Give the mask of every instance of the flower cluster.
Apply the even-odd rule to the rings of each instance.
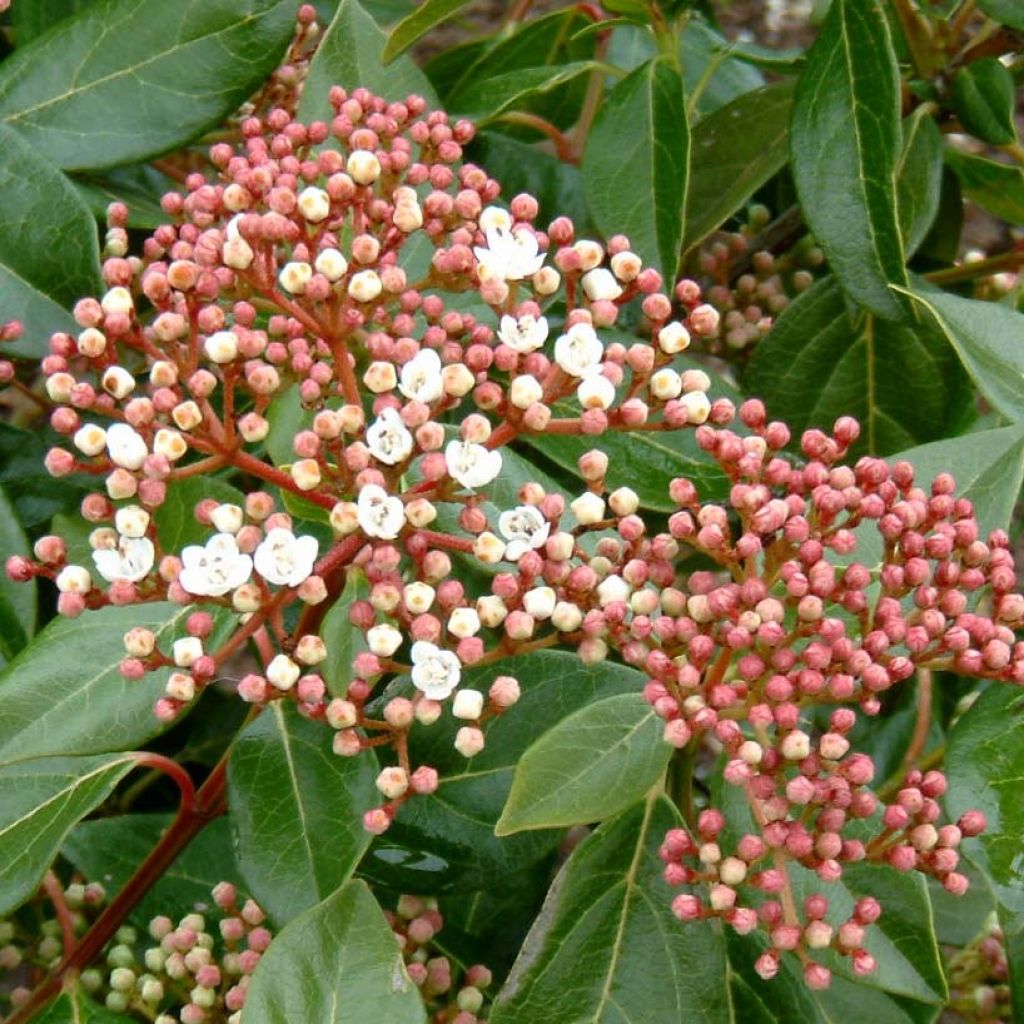
[[[435,939],[445,925],[436,900],[402,894],[398,899],[395,912],[386,911],[385,915],[394,932],[408,972],[421,994],[432,1021],[448,1024],[483,1024],[481,1014],[487,1001],[486,989],[491,985],[492,973],[486,966],[479,964],[462,969],[435,947]]]
[[[149,938],[157,944],[147,946],[135,927],[123,926],[103,952],[104,967],[93,966],[83,970],[78,983],[111,1011],[156,1024],[239,1024],[250,977],[273,938],[259,906],[250,898],[239,905],[235,885],[222,881],[212,891],[218,934],[207,930],[207,913],[192,912],[176,923],[164,915],[153,918],[148,925]],[[43,922],[38,942],[21,942],[16,921],[0,922],[0,968],[8,972],[54,968],[65,952],[61,922],[56,919]],[[75,936],[86,929],[90,912],[106,902],[102,886],[75,882],[62,891]],[[15,1008],[30,995],[27,988],[13,987],[8,997]]]

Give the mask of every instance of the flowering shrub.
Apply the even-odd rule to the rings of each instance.
[[[880,4],[835,0],[806,59],[777,62],[782,81],[720,92],[769,56],[749,48],[726,58],[714,33],[682,3],[588,5],[523,22],[530,4],[516,4],[508,39],[457,48],[430,65],[449,115],[404,49],[461,5],[420,4],[385,37],[355,0],[343,0],[324,34],[313,7],[254,0],[188,18],[152,3],[100,0],[49,30],[14,4],[15,53],[0,67],[1,132],[20,171],[0,192],[68,242],[67,264],[0,242],[1,376],[12,413],[36,434],[5,425],[8,522],[0,731],[1,967],[9,1020],[446,1022],[935,1019],[945,1008],[977,1021],[1015,1013],[1014,937],[1020,930],[1019,686],[1024,683],[1024,597],[1017,591],[1011,511],[1024,475],[1022,320],[1016,309],[940,289],[1001,273],[996,293],[1015,302],[1020,248],[952,265],[935,236],[954,174],[975,201],[1000,212],[981,185],[1015,169],[976,151],[985,144],[1018,159],[1009,58],[1022,27],[994,1],[978,7],[1007,24],[983,53],[971,50],[973,2],[940,19],[900,2],[891,28]],[[195,108],[170,125],[159,87],[143,82],[106,150],[68,142],[59,123],[32,114],[106,86],[86,76],[51,96],[30,69],[55,46],[99,46],[115,13],[143,34],[125,45],[124,74],[164,44],[139,11],[196,39]],[[786,163],[786,134],[798,204],[774,219],[760,201]],[[224,32],[246,54],[219,83],[203,70]],[[662,49],[609,83],[607,61],[637,39]],[[106,231],[98,250],[82,197],[135,191],[137,204],[102,200]],[[895,29],[918,75],[902,127]],[[946,153],[934,117],[946,113],[974,136]],[[462,58],[494,64],[476,91],[460,75]],[[587,203],[567,216],[549,197],[570,201],[580,174]],[[554,26],[559,43],[545,65],[532,51]],[[739,117],[765,139],[734,138]],[[54,614],[34,637],[38,600]]]

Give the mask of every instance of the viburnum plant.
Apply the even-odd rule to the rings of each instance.
[[[433,0],[408,11],[386,38],[357,2],[342,0],[324,33],[313,5],[212,3],[201,14],[136,0],[94,0],[50,26],[36,7],[12,6],[14,52],[0,67],[5,238],[0,241],[1,378],[16,427],[3,425],[6,576],[0,598],[5,666],[0,681],[0,966],[7,1021],[181,1022],[639,1022],[1012,1020],[1021,1014],[1022,821],[1024,639],[1011,514],[1024,474],[1019,239],[1002,252],[961,255],[958,188],[1003,217],[1024,196],[1012,98],[1024,26],[1012,5],[834,0],[812,48],[799,58],[724,42],[686,2],[584,4],[531,20],[520,2],[501,36],[462,44],[432,59],[427,80],[404,50],[464,5]],[[102,142],[70,137],[112,75],[133,81],[121,123],[94,122]],[[162,74],[196,94],[181,118],[163,90]],[[75,74],[65,84],[36,70],[60,51]],[[104,211],[101,249],[85,202]],[[627,44],[650,56],[622,69]],[[105,46],[117,70],[91,63]]]

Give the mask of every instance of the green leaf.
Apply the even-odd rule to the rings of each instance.
[[[580,436],[537,434],[523,435],[522,440],[574,475],[579,476],[578,457],[597,446],[609,456],[609,469],[606,478],[610,489],[627,485],[636,491],[643,507],[662,512],[673,512],[678,509],[669,497],[668,489],[672,478],[685,476],[696,485],[703,501],[727,497],[729,486],[728,479],[718,465],[697,445],[694,429],[685,429],[628,433],[609,431],[597,439]],[[552,406],[555,416],[578,416],[578,407],[570,401],[557,401]],[[732,397],[735,392],[714,376],[710,397]],[[680,371],[688,367],[688,360],[678,360],[673,365]]]
[[[318,668],[332,696],[345,696],[349,683],[354,679],[353,662],[357,655],[368,650],[365,633],[353,626],[349,619],[349,612],[354,602],[369,599],[370,586],[362,570],[352,566],[347,572],[346,583],[338,598],[324,617],[319,633],[327,648],[327,657]]]
[[[1014,121],[1016,88],[1012,73],[995,56],[975,60],[958,69],[953,78],[951,94],[953,107],[964,128],[981,140],[993,145],[1005,145],[1015,142],[1017,135]]]
[[[906,293],[926,308],[959,356],[978,388],[995,409],[1014,422],[1024,419],[1024,315],[1002,304],[963,298],[931,287]]]
[[[690,16],[678,38],[678,51],[687,96],[691,97],[699,91],[695,108],[698,117],[704,117],[738,97],[764,85],[764,78],[755,67],[729,57],[734,46],[699,16]]]
[[[128,206],[128,227],[151,229],[168,222],[168,216],[160,205],[160,197],[168,191],[177,190],[178,186],[174,181],[147,164],[111,170],[102,175],[75,175],[71,179],[76,189],[97,220],[104,221],[108,206],[114,202],[122,202]]]
[[[788,127],[794,87],[792,81],[784,80],[740,96],[699,121],[692,131],[690,177],[686,200],[683,248],[689,249],[718,227],[784,166],[788,158]]]
[[[137,1018],[115,1013],[97,1004],[77,987],[70,991],[66,990],[39,1015],[33,1018],[35,1024],[132,1024]]]
[[[979,838],[965,841],[962,848],[987,877],[998,906],[999,915],[1006,939],[1015,1020],[1024,1012],[1024,961],[1020,958],[1024,947],[1024,874],[1021,867],[1021,849],[1024,842],[1024,804],[1020,799],[1020,781],[1024,774],[1024,694],[1016,687],[994,683],[952,727],[946,761],[949,788],[946,797],[946,811],[954,821],[967,810],[981,810],[986,816],[986,830]]]
[[[211,890],[219,881],[230,881],[245,890],[233,853],[229,821],[223,817],[211,822],[198,834],[146,894],[132,913],[132,920],[143,927],[157,914],[166,914],[176,920],[200,906],[209,906],[211,899]],[[119,891],[155,846],[173,818],[168,814],[127,814],[81,822],[66,837],[60,854],[90,881],[102,883],[110,897]]]
[[[612,694],[639,693],[646,678],[634,669],[609,663],[588,667],[571,651],[543,651],[502,660],[489,666],[464,671],[462,685],[486,691],[498,674],[511,675],[520,681],[523,696],[515,706],[485,725],[486,747],[469,762],[452,747],[461,721],[447,714],[430,728],[414,727],[410,740],[410,756],[414,764],[430,764],[438,770],[441,780],[436,794],[406,802],[389,831],[374,843],[359,869],[363,875],[399,891],[437,892],[454,887],[463,892],[493,886],[494,880],[536,863],[558,846],[561,831],[528,832],[505,838],[496,837],[493,829],[507,800],[515,767],[526,749],[545,730],[572,713]]]
[[[523,108],[527,101],[546,94],[592,71],[600,69],[600,65],[592,61],[575,61],[552,67],[544,66],[517,70],[487,78],[472,90],[459,92],[460,102],[452,107],[454,111],[483,125],[499,120],[502,114],[509,111]]]
[[[850,299],[886,319],[899,319],[903,313],[903,302],[889,290],[889,283],[906,284],[903,249],[897,221],[894,176],[900,149],[900,82],[887,21],[878,0],[834,0],[817,41],[808,54],[808,62],[797,87],[791,129],[793,172],[804,215]]]
[[[28,431],[0,421],[0,482],[16,509],[19,520],[27,530],[47,523],[56,512],[73,510],[80,521],[80,502],[87,490],[81,477],[52,478],[43,466],[49,439],[56,440],[56,435],[48,429]]]
[[[956,175],[966,196],[990,213],[1013,224],[1024,222],[1024,168],[1003,163],[951,149],[946,149],[946,162]]]
[[[334,114],[328,98],[331,86],[338,85],[350,90],[363,86],[391,101],[403,100],[410,94],[423,95],[431,105],[437,102],[429,81],[409,57],[403,55],[384,68],[383,57],[386,37],[366,10],[355,0],[340,0],[334,17],[324,34],[310,65],[298,111],[300,121],[322,120],[330,122]]]
[[[291,1024],[296,1021],[336,1024],[425,1024],[426,1015],[418,990],[408,976],[393,933],[365,883],[353,879],[327,899],[298,917],[279,933],[259,963],[247,993],[245,1011],[246,1024]]]
[[[154,519],[163,551],[179,554],[186,545],[204,544],[214,531],[212,527],[203,525],[194,517],[195,506],[204,499],[213,499],[220,503],[234,504],[244,508],[245,496],[238,489],[219,479],[205,476],[186,478],[175,482],[173,487],[168,488],[166,500],[155,512]]]
[[[4,572],[0,579],[0,666],[9,660],[22,649],[35,631],[37,612],[37,586],[35,578],[25,583],[14,582]],[[0,555],[5,559],[12,555],[32,556],[30,546],[12,505],[4,490],[0,487]]]
[[[469,4],[472,0],[425,0],[393,28],[388,38],[382,54],[382,63],[388,64],[434,27],[444,22]]]
[[[658,849],[668,829],[681,825],[679,815],[669,801],[659,795],[629,809],[599,827],[574,852],[557,877],[489,1018],[493,1024],[622,1024],[632,1021],[683,1024],[725,1024],[734,1020],[727,990],[728,971],[722,934],[710,922],[681,924],[671,913],[672,890],[662,878]]]
[[[599,111],[588,136],[582,164],[585,192],[594,221],[606,236],[623,232],[646,264],[656,266],[673,281],[680,255],[689,161],[689,132],[686,122],[683,86],[680,76],[667,60],[655,59],[640,66],[612,89]]]
[[[232,748],[228,768],[229,806],[240,870],[253,897],[280,925],[325,899],[347,880],[371,840],[362,825],[362,814],[378,801],[374,782],[377,772],[377,760],[370,750],[354,758],[342,757],[332,751],[333,731],[324,723],[305,720],[291,702],[275,702],[243,732]]]
[[[916,252],[935,220],[940,204],[943,167],[943,146],[941,134],[927,107],[921,107],[902,122],[902,147],[895,171],[896,179],[898,217],[905,250],[908,257]]]
[[[23,46],[50,29],[60,21],[87,7],[94,0],[33,0],[33,2],[14,5],[10,8],[10,15],[14,29],[16,46]]]
[[[0,117],[43,156],[64,169],[98,169],[144,159],[189,142],[224,119],[259,86],[278,61],[293,31],[295,9],[290,0],[209,0],[198,6],[167,3],[162,0],[98,0],[13,54],[0,66]]]
[[[972,401],[972,390],[955,353],[942,334],[923,324],[913,329],[875,318],[870,314],[850,315],[845,297],[834,276],[816,282],[785,309],[766,338],[756,348],[744,382],[751,391],[764,399],[771,416],[786,420],[796,435],[811,426],[829,429],[838,417],[847,413],[860,419],[863,431],[859,449],[879,456],[944,436],[968,418]]]
[[[0,765],[0,861],[5,865],[0,881],[0,914],[5,914],[31,895],[54,859],[68,831],[109,796],[115,785],[135,766],[133,757],[120,754],[104,754],[88,757],[53,757],[18,760]]]
[[[0,673],[0,703],[5,711],[0,718],[0,757],[3,761],[49,755],[91,754],[137,746],[166,728],[153,714],[153,703],[163,692],[168,670],[158,670],[137,681],[125,681],[118,668],[125,656],[123,635],[134,626],[150,628],[157,636],[157,644],[167,650],[172,639],[184,632],[185,620],[194,608],[166,603],[152,603],[123,607],[113,606],[86,612],[74,619],[56,618]]]
[[[20,319],[25,330],[22,338],[16,343],[4,345],[4,354],[40,357],[48,352],[49,334],[59,330],[78,331],[67,307],[83,296],[100,290],[99,251],[96,226],[88,209],[68,179],[16,133],[0,123],[0,307],[2,319]],[[0,68],[7,66],[15,58],[10,58]]]
[[[575,825],[604,820],[635,803],[663,777],[673,749],[663,741],[660,720],[640,693],[615,695],[582,708],[547,731],[527,749],[517,765],[508,799],[494,831],[499,837],[523,830]]]
[[[1024,29],[1024,13],[1019,4],[1018,0],[978,0],[978,7],[994,20],[1002,23],[1012,28]]]

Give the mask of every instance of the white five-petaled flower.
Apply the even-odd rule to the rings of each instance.
[[[492,226],[485,230],[486,247],[475,247],[474,252],[478,261],[478,275],[481,280],[521,280],[531,276],[539,270],[544,262],[544,254],[539,253],[539,247],[536,236],[527,228],[510,229],[500,226]]]
[[[227,533],[216,533],[208,540],[205,546],[192,545],[183,549],[181,556],[183,568],[177,580],[187,592],[199,596],[221,596],[247,582],[252,572],[252,558],[239,550],[235,537]]]
[[[143,464],[148,454],[148,448],[145,441],[140,434],[127,424],[123,423],[115,423],[107,429],[105,438],[107,450],[110,458],[116,465],[129,470],[138,470]]]
[[[508,561],[518,561],[521,556],[531,550],[541,548],[545,543],[550,533],[550,524],[543,517],[536,507],[524,505],[501,513],[499,520],[499,530],[507,540],[505,556]]]
[[[497,336],[501,342],[518,353],[525,354],[539,349],[548,337],[548,320],[544,317],[536,318],[529,314],[517,317],[506,314],[502,316]]]
[[[371,455],[379,461],[389,465],[394,465],[404,460],[411,454],[413,447],[413,437],[402,421],[398,412],[393,408],[388,407],[383,410],[373,424],[366,431],[366,443]]]
[[[441,359],[433,349],[421,349],[411,361],[403,365],[400,375],[399,389],[406,398],[428,404],[437,401],[443,394],[443,385]]]
[[[400,498],[388,494],[383,487],[375,484],[367,484],[360,490],[357,502],[357,518],[360,528],[369,536],[388,540],[395,539],[405,524],[405,513],[404,506]]]
[[[577,377],[586,377],[599,371],[604,352],[602,343],[591,325],[578,322],[556,340],[554,352],[555,361],[567,374]]]
[[[255,550],[253,560],[256,571],[266,580],[273,584],[292,587],[298,586],[312,574],[318,550],[318,541],[314,537],[307,535],[296,537],[291,530],[281,527],[275,527],[268,532],[265,538]]]
[[[411,654],[413,665],[411,674],[414,685],[430,700],[445,700],[460,683],[461,669],[458,657],[453,652],[439,648],[435,644],[425,641],[418,641],[412,645]]]
[[[115,547],[101,549],[93,551],[92,555],[97,571],[106,581],[126,580],[134,583],[147,576],[153,566],[155,558],[154,544],[146,537],[131,537],[122,535]]]
[[[502,463],[502,457],[500,451],[488,449],[482,445],[465,441],[453,440],[446,446],[445,456],[448,473],[463,486],[469,488],[478,488],[491,482],[500,474]]]

